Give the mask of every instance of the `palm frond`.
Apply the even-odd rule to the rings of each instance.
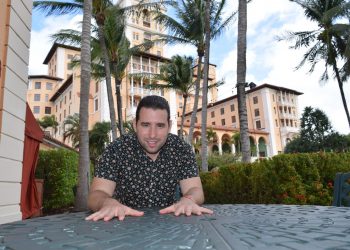
[[[76,13],[82,12],[83,6],[83,0],[75,0],[72,2],[67,2],[47,1],[40,1],[38,0],[33,2],[33,5],[34,9],[37,9],[41,11],[47,15],[47,16],[52,15],[77,14]]]

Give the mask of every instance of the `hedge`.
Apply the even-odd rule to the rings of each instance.
[[[239,203],[244,204],[296,204],[331,205],[332,201],[334,179],[337,172],[350,172],[350,153],[322,153],[283,154],[275,156],[269,159],[264,159],[250,164],[236,163],[226,166],[220,167],[217,171],[213,172],[201,173],[201,177],[206,198],[206,203],[211,204]]]
[[[46,151],[42,150],[39,153],[39,158],[36,171],[36,178],[44,179],[43,209],[45,213],[57,209],[67,208],[74,204],[74,198],[73,189],[77,183],[78,154],[72,151],[61,149],[57,150],[50,150]]]

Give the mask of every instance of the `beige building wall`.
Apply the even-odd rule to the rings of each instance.
[[[0,84],[0,188],[0,224],[22,219],[20,208],[22,169],[24,138],[27,84],[31,22],[32,0],[2,0],[0,3],[0,56],[1,63]]]
[[[35,118],[39,119],[45,116],[49,116],[54,114],[54,108],[53,104],[50,100],[54,93],[57,88],[61,85],[62,79],[55,77],[43,75],[35,75],[29,76],[29,80],[27,96],[27,101],[35,117]]]
[[[251,143],[254,143],[258,148],[260,137],[266,145],[266,156],[271,156],[282,153],[288,141],[292,140],[298,133],[300,127],[298,109],[298,96],[303,94],[294,90],[268,84],[264,84],[246,91],[246,102],[249,132],[251,139]],[[239,127],[238,104],[236,95],[208,105],[207,125],[209,129],[211,126],[215,131],[219,129],[229,130],[232,129],[231,136],[239,131]],[[197,114],[196,125],[200,127],[201,121],[201,108]],[[185,122],[189,125],[191,113],[186,116]],[[201,134],[199,129],[197,135]]]

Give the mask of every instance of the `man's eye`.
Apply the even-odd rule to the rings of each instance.
[[[164,128],[166,126],[163,124],[158,124],[159,129],[160,128]]]
[[[142,124],[142,127],[148,127],[150,125],[148,124]]]

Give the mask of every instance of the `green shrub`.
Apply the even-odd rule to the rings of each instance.
[[[274,203],[289,204],[300,204],[331,205],[333,193],[333,181],[337,172],[350,172],[350,153],[301,153],[299,154],[284,154],[273,157],[270,159],[265,159],[249,164],[235,163],[228,166],[223,165],[216,172],[201,173],[201,177],[206,198],[206,203],[215,204],[235,203],[268,204]]]
[[[57,150],[41,151],[39,153],[39,158],[36,173],[36,177],[43,177],[44,181],[43,208],[45,213],[58,209],[66,208],[74,204],[74,199],[73,188],[77,183],[78,154],[72,151],[61,149]]]
[[[215,153],[213,154],[209,154],[208,157],[208,170],[210,171],[213,169],[221,167],[229,166],[236,162],[237,162],[237,158],[235,155],[227,153],[225,153],[221,155]],[[196,158],[198,166],[201,167],[201,157],[200,155],[196,155]]]

